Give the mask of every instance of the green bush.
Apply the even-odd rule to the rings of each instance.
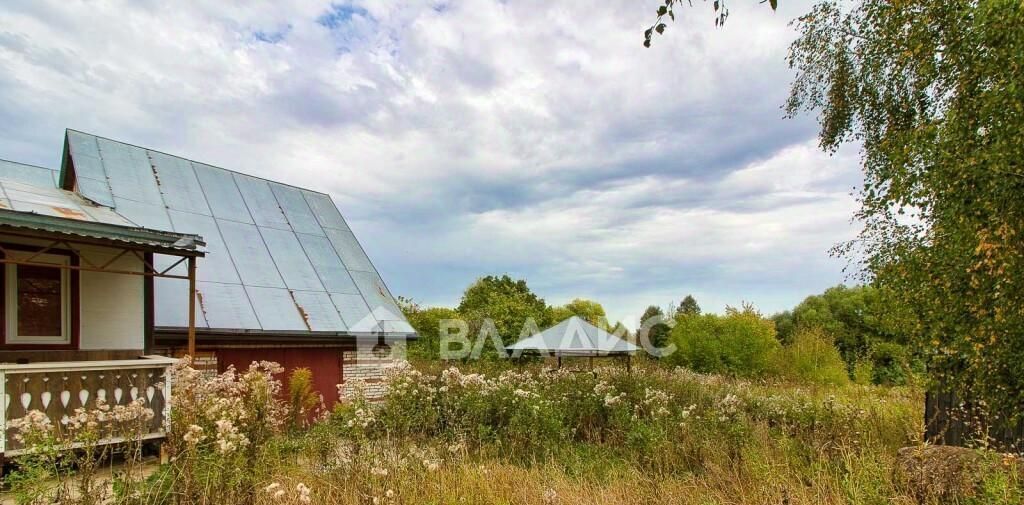
[[[774,371],[784,377],[795,380],[825,384],[842,385],[849,382],[846,365],[834,343],[832,338],[820,328],[812,328],[804,327],[797,330],[791,337],[792,341],[776,354],[775,359]]]
[[[852,377],[854,382],[859,385],[869,385],[874,383],[874,367],[871,361],[867,359],[860,359],[855,362],[853,369]]]
[[[878,289],[870,285],[850,286],[840,285],[827,289],[824,293],[807,297],[791,311],[782,312],[773,316],[780,341],[786,344],[790,344],[801,327],[819,327],[831,336],[841,355],[851,368],[858,358],[868,354],[872,341],[899,341],[903,337],[896,331],[893,319],[897,312],[892,306],[885,303]]]
[[[407,354],[410,359],[419,360],[440,360],[440,326],[442,321],[449,319],[458,319],[459,315],[456,311],[448,308],[440,307],[420,308],[410,303],[404,312],[409,322],[417,332],[418,338],[409,342],[407,346]]]
[[[872,346],[870,355],[873,368],[873,383],[881,385],[904,385],[910,380],[910,374],[908,360],[908,354],[904,346],[891,342],[877,342]]]
[[[288,428],[294,430],[308,426],[322,400],[320,396],[314,389],[312,370],[302,367],[293,370],[289,376],[288,387]]]
[[[696,371],[710,373],[722,373],[738,376],[758,376],[768,371],[780,344],[776,339],[774,323],[764,318],[751,307],[747,306],[742,310],[728,307],[725,315],[706,314],[702,315],[690,315],[679,317],[670,337],[677,350],[665,358],[671,364],[687,367]]]

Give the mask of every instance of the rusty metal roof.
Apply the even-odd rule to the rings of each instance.
[[[67,190],[71,184],[82,197],[111,208],[131,221],[148,227],[200,234],[206,241],[206,257],[198,265],[197,326],[214,330],[259,330],[287,335],[326,332],[348,335],[372,334],[409,335],[415,333],[329,195],[287,185],[73,130],[67,130],[60,180]],[[155,279],[156,327],[186,327],[187,285],[178,279]],[[157,267],[171,262],[157,258]]]
[[[41,171],[51,172],[45,169],[9,163],[0,164],[0,226],[46,232],[54,234],[94,238],[170,250],[201,252],[197,247],[203,243],[199,236],[143,228],[120,215],[112,209],[94,204],[73,192],[61,190],[53,186],[54,177]],[[41,183],[39,185],[22,182],[26,180]],[[12,165],[17,170],[7,171]]]

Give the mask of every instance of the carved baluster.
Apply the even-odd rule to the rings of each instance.
[[[152,402],[150,406],[154,412],[154,417],[151,424],[151,431],[162,431],[164,424],[164,410],[166,406],[166,399],[164,396],[164,385],[168,379],[166,376],[167,369],[161,368],[159,369],[154,369],[154,394]]]
[[[98,373],[98,376],[96,396],[97,400],[101,398],[109,405],[113,406],[115,403],[113,396],[116,382],[114,378],[117,373],[117,370],[103,370]]]
[[[65,372],[49,372],[40,374],[42,382],[44,386],[44,392],[47,396],[48,402],[42,402],[45,406],[45,411],[49,419],[54,423],[59,423],[63,417],[65,410],[61,400],[61,393],[64,388],[64,382],[63,377],[68,374]]]
[[[97,391],[102,388],[100,376],[105,372],[101,371],[90,371],[79,374],[82,381],[82,386],[83,390],[80,394],[80,398],[86,398],[82,405],[88,409],[94,409],[96,406]]]
[[[66,391],[70,393],[65,414],[70,417],[74,415],[74,411],[79,408],[87,406],[82,403],[87,403],[90,394],[87,391],[83,396],[83,392],[87,390],[85,381],[83,376],[84,372],[78,371],[69,371],[64,374],[66,378]],[[87,402],[82,402],[84,397]]]
[[[26,411],[22,399],[22,395],[27,392],[27,384],[24,380],[27,376],[20,374],[8,374],[7,379],[6,392],[9,398],[7,407],[6,418],[8,421],[24,417]],[[7,450],[17,449],[22,446],[15,438],[15,430],[9,428],[6,433],[7,437]]]
[[[118,371],[113,371],[113,384],[114,384],[112,396],[110,401],[111,405],[125,405],[128,401],[128,392],[130,388],[130,383],[128,379],[128,371],[116,370]]]

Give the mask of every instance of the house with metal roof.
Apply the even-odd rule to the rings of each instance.
[[[10,400],[3,418],[13,419],[32,409],[73,411],[98,390],[112,391],[95,383],[110,380],[112,373],[70,374],[56,384],[44,370],[95,369],[97,362],[108,362],[104,371],[145,362],[158,368],[146,373],[158,378],[166,360],[154,356],[191,356],[196,367],[223,372],[228,366],[245,367],[254,360],[276,361],[288,368],[306,367],[313,371],[315,386],[329,404],[338,396],[338,385],[357,378],[368,384],[370,395],[397,347],[415,333],[330,196],[74,130],[67,130],[59,171],[0,160],[0,261],[3,265],[0,316],[0,376]],[[93,381],[75,387],[86,392],[65,402],[66,380]]]
[[[156,414],[148,424],[145,438],[158,438],[164,435],[170,383],[163,378],[173,359],[154,355],[147,340],[149,287],[155,278],[186,280],[187,276],[151,267],[153,256],[160,255],[193,267],[204,254],[202,238],[197,235],[140,227],[111,209],[56,186],[57,173],[48,169],[0,161],[0,364],[0,398],[5,400],[0,411],[0,455],[15,455],[24,448],[8,429],[7,421],[22,417],[32,410],[44,411],[55,424],[78,408],[94,405],[100,399],[114,405],[142,399]]]

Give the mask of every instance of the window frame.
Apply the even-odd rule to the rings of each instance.
[[[62,292],[62,309],[65,319],[67,339],[63,341],[31,341],[32,337],[22,338],[10,336],[10,308],[8,304],[17,302],[9,299],[9,280],[8,267],[17,265],[4,263],[0,269],[0,350],[30,350],[37,349],[60,350],[78,350],[80,341],[80,284],[79,271],[67,268],[59,268],[62,274]],[[71,251],[63,249],[48,249],[43,254],[54,256],[67,256],[67,266],[77,267],[79,263],[77,255]],[[41,251],[41,247],[4,243],[3,247],[10,251],[31,253]]]

